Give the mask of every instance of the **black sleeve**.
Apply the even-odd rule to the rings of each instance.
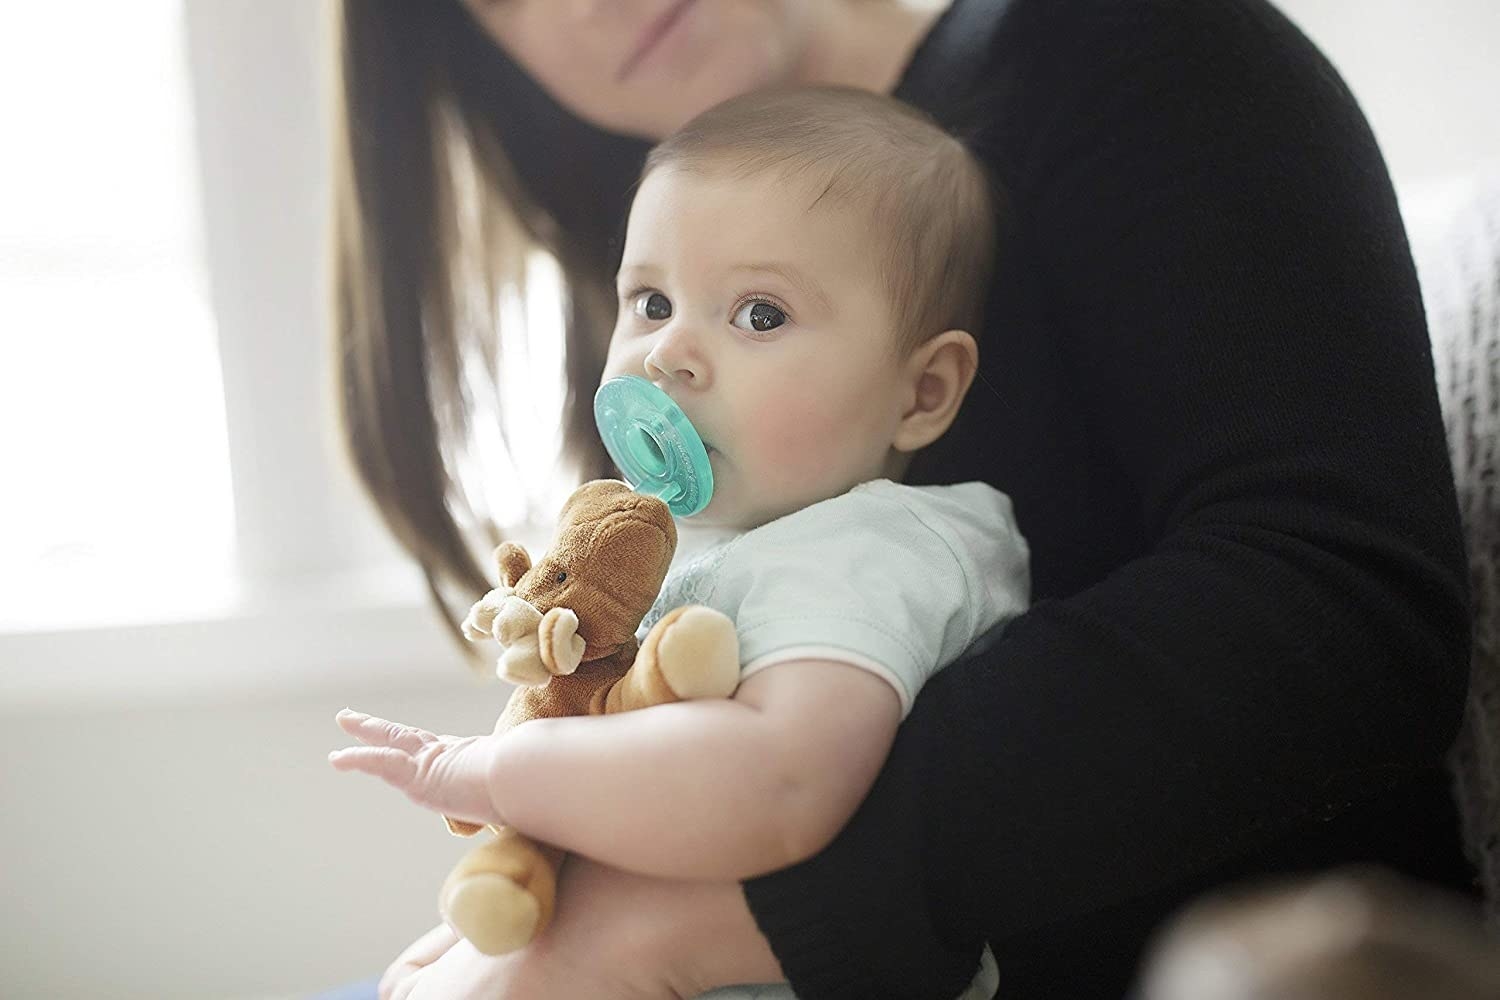
[[[802,1000],[955,997],[968,982],[979,946],[1175,884],[1438,766],[1456,730],[1466,679],[1469,625],[1463,554],[1417,282],[1386,170],[1359,108],[1330,66],[1289,24],[1259,0],[1098,1],[1091,16],[1035,63],[1050,92],[1015,209],[1030,237],[1075,390],[1100,451],[1124,468],[1138,492],[1153,548],[1086,591],[1034,606],[989,651],[946,668],[921,693],[871,794],[835,844],[810,862],[745,884],[747,900]]]

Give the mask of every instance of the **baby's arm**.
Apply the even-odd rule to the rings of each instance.
[[[799,660],[766,667],[745,680],[732,700],[699,700],[598,717],[538,719],[519,726],[498,739],[489,776],[491,797],[506,823],[535,838],[622,869],[646,875],[700,879],[739,880],[782,868],[817,854],[839,832],[868,792],[891,746],[902,710],[892,685],[864,669],[835,661]]]
[[[868,792],[891,746],[902,713],[899,698],[889,683],[865,669],[836,661],[797,659],[765,668],[743,681],[732,700],[702,699],[601,716],[534,719],[496,736],[449,737],[346,711],[339,714],[339,725],[366,746],[338,750],[329,756],[336,769],[361,771],[381,777],[424,807],[467,822],[507,824],[535,838],[623,870],[649,876],[737,881],[792,865],[817,853],[839,832]]]

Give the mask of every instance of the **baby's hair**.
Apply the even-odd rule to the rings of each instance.
[[[662,168],[722,169],[739,178],[770,172],[805,183],[812,196],[808,206],[830,204],[857,211],[871,232],[896,322],[896,347],[904,353],[947,329],[963,329],[979,338],[995,252],[995,206],[987,173],[962,143],[922,113],[896,99],[850,88],[808,87],[756,90],[704,112],[657,145],[648,155],[642,177]]]

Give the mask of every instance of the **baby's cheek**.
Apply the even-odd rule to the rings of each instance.
[[[819,407],[790,401],[783,405],[769,407],[757,424],[754,435],[754,448],[765,484],[795,493],[819,486],[822,481],[837,473],[837,462],[840,445],[848,436],[848,430],[834,414]]]

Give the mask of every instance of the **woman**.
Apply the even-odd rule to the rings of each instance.
[[[612,316],[611,269],[630,188],[648,143],[719,100],[753,87],[800,82],[840,83],[895,93],[970,141],[1008,195],[1013,229],[990,299],[979,387],[945,440],[918,458],[910,482],[984,480],[1009,493],[1032,548],[1036,608],[924,688],[869,799],[834,845],[809,863],[741,885],[655,883],[579,861],[566,872],[560,922],[541,945],[508,960],[485,960],[437,928],[391,968],[387,986],[413,996],[685,996],[721,984],[788,977],[802,998],[949,997],[962,989],[986,940],[999,958],[1004,996],[1120,997],[1149,932],[1184,900],[1229,879],[1371,860],[1450,886],[1468,884],[1442,760],[1460,719],[1469,631],[1463,557],[1418,288],[1386,170],[1356,103],[1315,48],[1263,0],[677,0],[349,1],[342,8],[345,141],[339,184],[338,315],[344,415],[356,465],[395,533],[421,562],[450,617],[487,587],[464,526],[481,522],[449,469],[469,413],[462,364],[493,349],[495,322],[483,305],[520,286],[526,248],[554,253],[568,279],[568,445],[583,475],[607,474],[588,416]]]

